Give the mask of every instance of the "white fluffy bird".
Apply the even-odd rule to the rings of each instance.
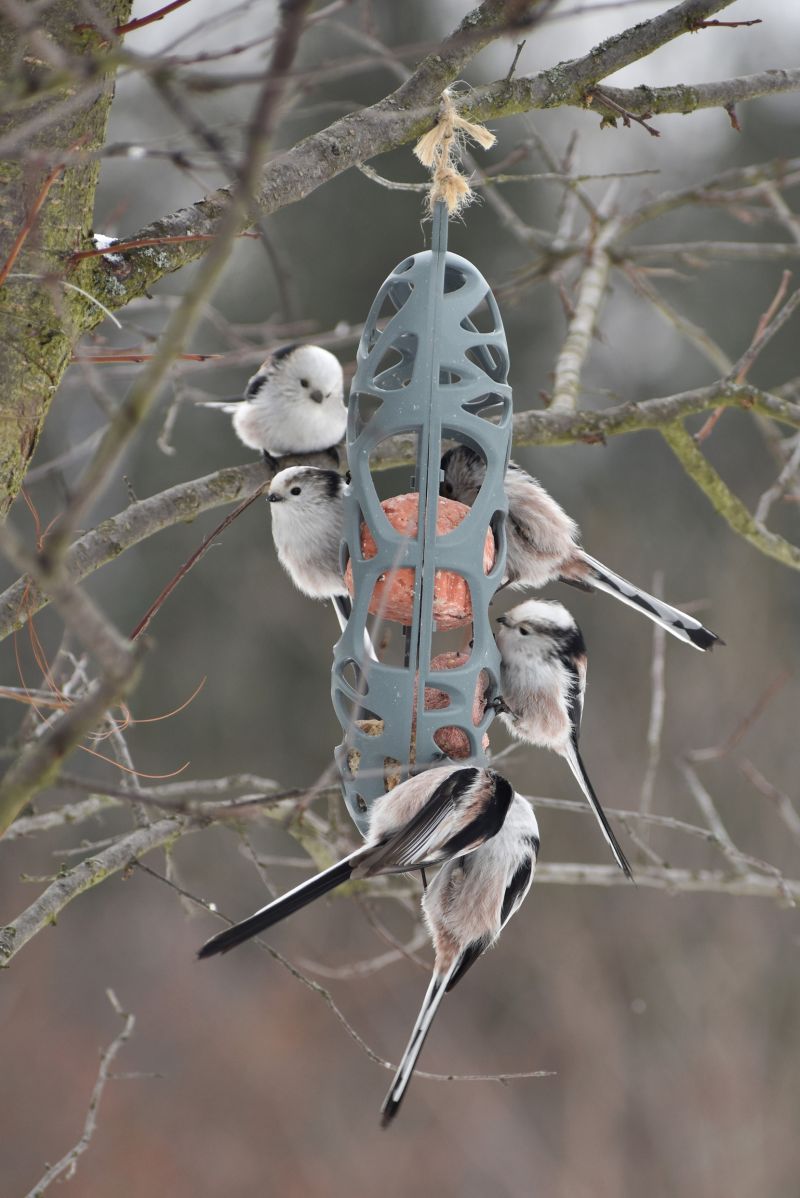
[[[423,911],[434,944],[435,960],[432,978],[408,1044],[382,1109],[382,1124],[386,1127],[397,1113],[432,1022],[444,995],[456,985],[475,961],[496,942],[502,930],[520,906],[531,886],[539,848],[539,833],[536,819],[528,799],[515,793],[501,830],[470,855],[456,859],[443,866],[423,897]]]
[[[340,546],[343,524],[343,495],[346,482],[336,471],[307,466],[293,466],[280,471],[272,480],[266,497],[270,507],[273,537],[279,560],[299,590],[311,598],[324,599],[348,595],[340,564]]]
[[[514,794],[510,784],[493,770],[450,765],[429,770],[410,778],[373,802],[366,845],[239,923],[214,936],[197,952],[200,959],[226,952],[277,923],[352,878],[365,878],[430,868],[458,856],[472,853],[501,830]]]
[[[274,459],[285,455],[327,451],[337,445],[344,435],[348,412],[343,401],[343,370],[336,357],[326,349],[312,345],[288,345],[274,351],[249,380],[242,396],[230,400],[207,402],[202,406],[218,409],[233,415],[233,427],[240,440],[248,447],[263,452],[269,464],[274,464]]]
[[[529,599],[499,618],[496,639],[501,654],[500,717],[513,736],[528,743],[554,751],[565,759],[589,802],[618,865],[629,878],[633,878],[631,869],[594,791],[579,752],[579,737],[587,674],[586,646],[580,629],[571,615],[560,603]]]
[[[314,467],[293,466],[280,471],[272,480],[266,497],[271,509],[273,539],[279,560],[299,590],[310,597],[320,599],[331,599],[341,630],[345,628],[353,607],[340,567],[340,547],[343,530],[343,495],[347,484],[338,472]],[[378,660],[369,633],[364,629],[364,651],[371,660]]]
[[[702,651],[710,649],[721,639],[695,619],[638,588],[590,556],[580,547],[578,526],[535,479],[511,461],[505,477],[505,490],[508,501],[506,583],[516,588],[539,589],[550,582],[559,580],[586,590],[600,589],[640,612],[676,637]],[[446,451],[440,463],[444,476],[440,494],[472,506],[485,477],[485,462],[479,454],[464,445]]]

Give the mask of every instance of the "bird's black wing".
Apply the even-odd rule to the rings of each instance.
[[[476,780],[479,771],[474,767],[466,767],[456,771],[445,779],[408,823],[371,850],[367,850],[361,858],[357,872],[359,876],[369,876],[384,872],[405,872],[410,869],[435,864],[454,855],[454,851],[442,853],[446,846],[436,840],[436,831]]]

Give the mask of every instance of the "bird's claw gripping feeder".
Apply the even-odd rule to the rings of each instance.
[[[360,341],[348,408],[347,451],[351,480],[345,499],[342,564],[352,597],[352,613],[333,654],[332,699],[345,736],[336,751],[347,807],[360,832],[366,833],[371,802],[407,776],[454,757],[485,764],[486,731],[495,714],[490,704],[498,694],[500,658],[489,623],[489,604],[503,577],[505,562],[504,520],[507,507],[503,484],[510,448],[512,408],[507,345],[497,304],[485,279],[468,260],[447,251],[448,207],[441,201],[434,203],[432,249],[405,258],[389,275],[375,298]],[[440,461],[447,442],[464,444],[486,459],[486,477],[471,508],[440,496]],[[407,493],[380,502],[369,463],[381,443],[398,435],[413,442],[416,463]],[[443,629],[466,627],[461,650],[438,654],[435,639]],[[385,634],[403,628],[403,654],[397,663],[382,648]],[[364,648],[368,632],[377,648],[377,658]]]

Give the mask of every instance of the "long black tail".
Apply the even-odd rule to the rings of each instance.
[[[309,904],[348,880],[351,875],[353,857],[349,857],[326,870],[256,912],[251,916],[214,936],[201,947],[197,954],[200,959],[227,952]]]
[[[381,1108],[382,1126],[387,1127],[398,1111],[411,1078],[418,1058],[438,1008],[446,992],[448,983],[455,970],[455,966],[443,974],[434,973],[432,977],[409,1041],[391,1087]]]
[[[582,761],[577,745],[573,743],[565,757],[574,775],[590,804],[605,838],[611,849],[617,863],[627,877],[633,881],[634,877],[629,863],[612,829],[596,795]]]
[[[604,565],[584,552],[580,555],[591,570],[586,581],[596,588],[609,594],[637,610],[661,626],[668,632],[701,651],[709,650],[717,643],[723,643],[717,635],[706,628],[697,620],[635,586],[620,576],[616,575]]]

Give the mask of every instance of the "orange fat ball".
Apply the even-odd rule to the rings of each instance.
[[[388,571],[377,581],[369,606],[370,613],[408,626],[412,621],[414,570],[408,566]],[[473,618],[469,588],[464,578],[451,571],[437,570],[435,579],[433,615],[438,630],[450,629],[466,625]],[[411,493],[383,501],[381,506],[392,527],[403,536],[416,537],[418,528],[418,493]],[[471,509],[460,502],[440,497],[438,501],[437,522],[437,535],[443,536],[458,526]],[[377,547],[369,528],[361,523],[361,551],[366,559],[376,556]],[[483,568],[487,574],[495,563],[495,547],[491,531],[487,531],[483,557]],[[344,578],[348,589],[353,594],[352,568],[349,562]]]

